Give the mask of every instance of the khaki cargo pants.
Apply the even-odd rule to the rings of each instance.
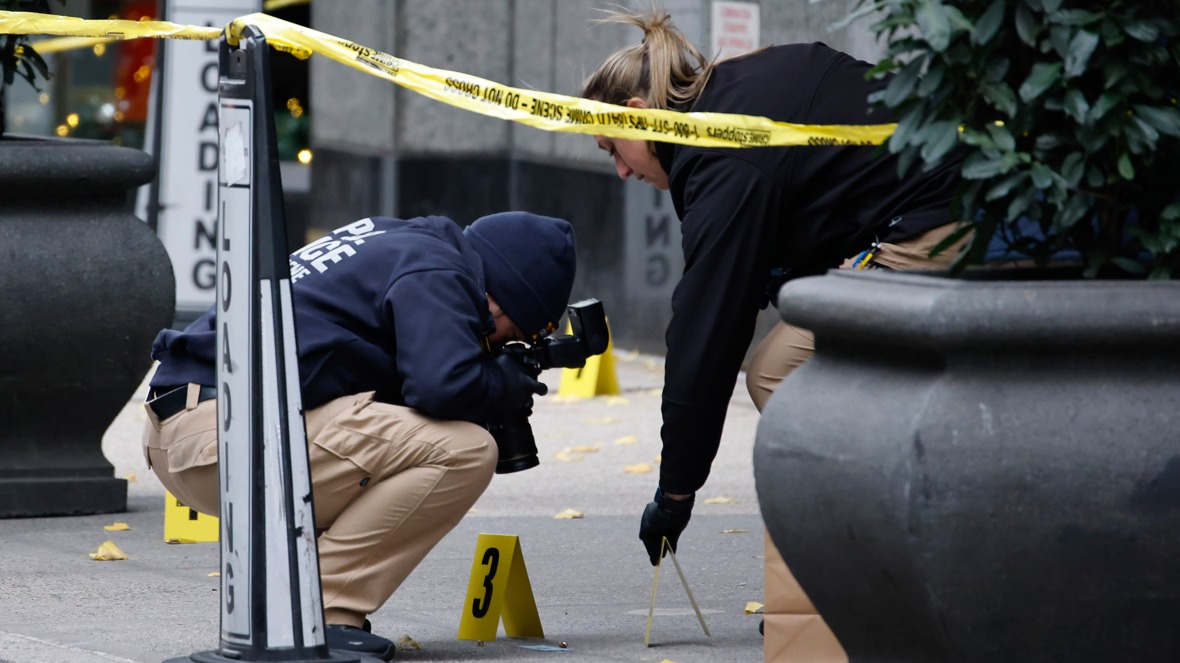
[[[469,422],[432,419],[409,408],[374,402],[372,392],[339,398],[306,413],[305,418],[314,501],[325,623],[358,626],[387,600],[425,556],[460,521],[490,483],[499,454],[489,431]],[[186,505],[206,514],[219,516],[219,484],[217,460],[216,399],[197,403],[197,390],[190,388],[186,409],[161,422],[148,407],[143,443],[148,464],[170,492]]]

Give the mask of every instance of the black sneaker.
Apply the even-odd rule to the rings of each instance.
[[[393,642],[385,638],[370,633],[367,619],[363,628],[344,625],[328,625],[326,631],[327,646],[331,649],[355,652],[378,658],[384,661],[391,661],[395,655],[395,646]]]

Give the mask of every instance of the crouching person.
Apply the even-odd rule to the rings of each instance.
[[[381,607],[432,548],[459,522],[489,484],[497,461],[497,446],[484,424],[491,417],[523,407],[546,388],[508,356],[490,351],[509,340],[533,340],[553,331],[569,300],[575,272],[575,237],[568,222],[516,211],[483,217],[464,230],[447,218],[369,218],[346,226],[290,256],[298,357],[313,493],[327,641],[330,648],[359,651],[388,660],[394,657],[394,643],[369,632],[367,616]],[[154,341],[152,355],[160,363],[151,380],[143,442],[148,463],[166,488],[185,504],[205,514],[219,515],[215,361],[217,356],[214,308],[182,331],[163,330]]]

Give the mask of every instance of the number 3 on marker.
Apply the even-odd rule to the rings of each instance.
[[[496,573],[499,559],[499,549],[494,547],[489,547],[485,552],[482,559],[482,564],[489,567],[483,582],[485,593],[483,599],[477,598],[473,601],[472,608],[472,613],[475,618],[483,618],[487,613],[490,607],[492,597],[493,587],[492,581]]]

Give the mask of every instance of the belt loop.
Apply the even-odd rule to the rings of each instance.
[[[200,384],[188,383],[187,388],[185,406],[185,411],[190,411],[196,408],[199,403],[199,397],[201,388]]]

